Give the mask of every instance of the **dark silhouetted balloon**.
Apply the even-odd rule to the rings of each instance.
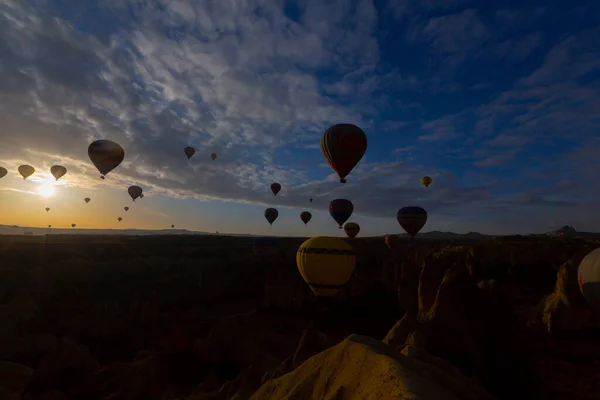
[[[302,277],[316,295],[320,297],[334,297],[347,283],[351,277],[356,264],[356,256],[351,246],[342,239],[333,237],[314,237],[304,242],[299,248],[296,255],[296,261],[298,269]]]
[[[312,203],[313,202],[313,198],[311,198],[308,200]]]
[[[397,213],[397,219],[402,228],[403,228],[413,239],[422,228],[425,224],[427,220],[427,212],[423,208],[415,206],[409,207],[404,207],[400,209]]]
[[[270,185],[270,188],[274,195],[277,195],[278,193],[281,189],[281,185],[279,183],[275,182]]]
[[[46,212],[47,212],[51,209],[47,207],[46,209],[45,207]]]
[[[23,178],[23,179],[27,179],[27,177],[31,176],[35,171],[35,170],[32,166],[28,165],[22,165],[18,167],[18,171]]]
[[[87,203],[86,204],[90,202],[91,199],[88,197],[83,200]]]
[[[54,176],[56,181],[57,181],[63,176],[67,173],[67,169],[63,166],[57,165],[53,165],[50,170],[52,175]]]
[[[346,199],[335,199],[330,202],[329,207],[329,212],[332,217],[338,224],[340,229],[342,229],[342,225],[349,219],[353,212],[353,205],[351,201]]]
[[[139,198],[142,199],[144,198],[144,194],[142,194],[144,193],[140,194]]]
[[[399,240],[397,236],[395,235],[387,234],[385,238],[385,242],[388,247],[389,248],[393,250],[397,244],[398,240]]]
[[[349,222],[344,225],[344,230],[346,234],[349,238],[354,239],[358,234],[360,230],[360,225],[354,222]]]
[[[212,160],[215,160],[217,158],[217,154],[216,153],[212,153],[211,156]]]
[[[310,212],[306,211],[302,212],[301,211],[300,217],[303,223],[304,221],[305,225],[311,220],[312,216],[312,215]]]
[[[124,210],[127,212],[129,209],[130,208],[126,206],[125,208],[124,206]]]
[[[90,144],[88,148],[88,156],[101,174],[101,178],[104,179],[106,175],[118,166],[119,166],[124,159],[125,155],[124,149],[118,144],[109,140],[97,140]]]
[[[0,178],[2,178],[7,175],[8,172],[6,168],[0,167]]]
[[[76,224],[71,224],[72,228],[75,228],[76,226]]]
[[[117,219],[120,223],[122,221],[122,217],[118,217]]]
[[[332,168],[336,171],[340,178],[340,183],[346,183],[346,177],[358,163],[362,158],[367,148],[367,137],[363,130],[357,126],[352,124],[336,124],[325,131],[322,136],[320,145],[322,153]]]
[[[421,178],[421,183],[426,187],[428,187],[432,182],[432,178],[428,176],[425,176]]]
[[[277,219],[279,214],[277,209],[273,208],[267,208],[264,213],[265,218],[266,218],[270,225]]]
[[[188,159],[189,159],[195,154],[196,150],[192,147],[185,147],[184,150],[184,152]]]
[[[171,225],[171,228],[174,228],[175,226],[176,225]]]
[[[131,186],[128,188],[128,192],[133,201],[134,201],[139,197],[142,195],[143,191],[141,187],[137,186]]]

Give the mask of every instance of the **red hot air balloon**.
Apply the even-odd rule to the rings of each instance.
[[[305,211],[300,214],[301,221],[305,223],[305,225],[311,220],[312,216],[311,212]]]
[[[264,213],[265,218],[266,218],[270,225],[278,218],[278,210],[274,208],[267,208]]]
[[[397,219],[402,228],[413,238],[422,228],[425,224],[427,220],[427,212],[423,208],[415,206],[409,207],[404,207],[400,209],[397,213]]]
[[[88,148],[88,156],[101,174],[101,178],[104,179],[107,174],[121,164],[125,155],[124,149],[118,144],[109,140],[97,140],[90,144]]]
[[[335,124],[324,132],[320,142],[321,150],[325,158],[333,169],[338,173],[341,183],[346,183],[346,177],[358,163],[362,158],[367,148],[367,137],[363,130],[357,126],[352,124]]]
[[[351,201],[346,199],[335,199],[330,202],[329,207],[329,212],[332,217],[338,224],[340,229],[342,229],[342,225],[349,219],[353,212],[353,205]]]
[[[281,185],[279,183],[275,182],[270,185],[270,188],[274,195],[277,195],[281,189]]]

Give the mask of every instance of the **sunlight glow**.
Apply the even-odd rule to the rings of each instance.
[[[52,197],[55,193],[55,189],[53,184],[49,182],[44,182],[40,184],[40,185],[37,189],[38,194],[43,197],[46,198]]]

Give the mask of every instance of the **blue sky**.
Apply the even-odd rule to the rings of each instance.
[[[361,224],[361,236],[401,231],[394,216],[400,207],[416,205],[426,208],[430,217],[423,231],[503,233],[544,232],[568,223],[583,231],[599,231],[600,73],[600,5],[597,1],[489,2],[464,0],[416,1],[265,1],[157,1],[109,0],[95,4],[72,0],[6,1],[0,7],[0,164],[12,172],[0,181],[4,202],[28,204],[33,212],[54,201],[53,225],[87,227],[112,228],[127,185],[138,184],[146,190],[143,206],[136,204],[119,226],[153,228],[176,226],[195,230],[285,235],[340,234],[326,208],[330,200],[340,197],[352,200],[356,208],[351,220]],[[321,133],[330,125],[342,122],[357,123],[368,134],[368,153],[341,186],[318,148]],[[53,163],[62,163],[70,170],[55,198],[20,199],[33,189],[16,175],[16,167],[24,162],[46,172]],[[126,161],[103,182],[87,158],[87,144],[100,137],[118,141],[127,151]],[[103,194],[93,217],[75,211],[70,202],[91,192]],[[263,217],[265,207],[278,207],[281,215],[271,228]],[[305,228],[298,215],[305,210],[313,212],[313,220]],[[269,185],[276,180],[284,187],[276,198],[269,192]],[[182,147],[196,146],[198,153],[187,162]],[[418,181],[425,174],[434,178],[427,190]],[[17,213],[10,213],[5,222],[19,225]],[[215,163],[208,155],[218,153]]]

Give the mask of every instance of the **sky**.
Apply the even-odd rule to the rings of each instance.
[[[429,214],[423,233],[431,230],[496,234],[541,233],[569,224],[581,231],[600,231],[600,2],[588,1],[354,0],[269,0],[108,0],[96,3],[77,0],[1,0],[0,5],[0,165],[10,171],[0,182],[0,224],[42,227],[117,228],[163,229],[171,227],[210,232],[306,236],[341,234],[326,208],[335,197],[351,199],[355,210],[350,220],[361,224],[360,237],[402,232],[395,215],[400,207],[421,205]],[[357,123],[368,135],[368,149],[343,186],[320,152],[321,133],[335,123]],[[87,155],[87,146],[96,139],[114,140],[126,149],[125,161],[102,181]],[[40,196],[51,184],[50,165],[63,164],[69,172],[53,186],[53,196]],[[141,185],[146,197],[133,203],[126,192],[129,185]],[[16,171],[21,163],[35,166],[36,174],[24,181]],[[266,207],[276,207],[281,214],[271,227],[262,215]],[[298,214],[310,210],[313,219],[305,227]],[[188,161],[183,152],[185,146],[194,146],[198,152]],[[282,191],[274,197],[269,188],[271,182],[281,182]],[[427,189],[419,181],[426,174],[434,181]]]

